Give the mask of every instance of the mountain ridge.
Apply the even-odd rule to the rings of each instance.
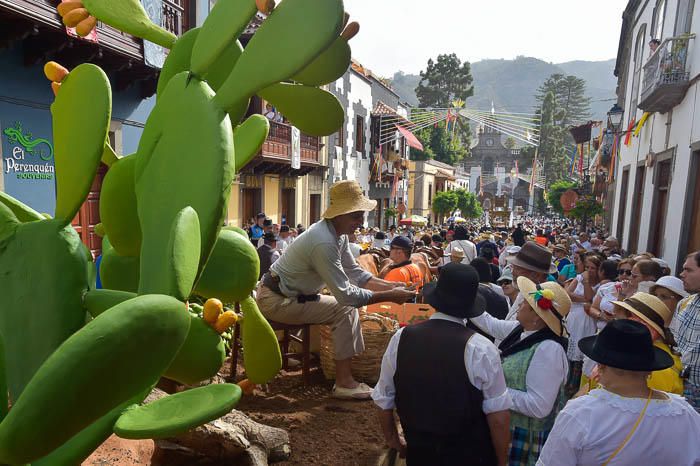
[[[613,73],[615,59],[596,61],[575,60],[557,64],[551,63],[532,57],[519,56],[514,59],[486,59],[471,64],[472,75],[474,79],[474,95],[467,100],[467,105],[476,109],[490,110],[493,102],[496,111],[504,111],[530,113],[535,111],[537,105],[535,97],[537,89],[551,74],[558,73],[576,76],[586,81],[586,95],[591,98],[591,118],[595,120],[605,120],[607,112],[615,100],[616,79]],[[418,102],[414,90],[420,80],[420,76],[397,71],[391,79],[395,91],[409,104],[417,106]]]

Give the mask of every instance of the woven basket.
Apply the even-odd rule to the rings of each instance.
[[[356,380],[374,384],[379,379],[382,358],[390,339],[399,328],[398,322],[390,318],[375,314],[369,314],[360,311],[360,321],[366,350],[361,354],[352,358],[351,366],[353,375]],[[320,329],[320,361],[322,370],[326,379],[331,380],[335,379],[335,364],[332,331],[330,326],[322,325]]]

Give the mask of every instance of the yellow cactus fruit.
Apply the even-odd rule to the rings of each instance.
[[[347,41],[348,41],[354,37],[359,32],[360,28],[360,24],[356,22],[352,22],[347,25],[347,26],[340,35]]]
[[[60,16],[64,16],[71,11],[80,8],[84,8],[84,4],[80,1],[74,0],[69,0],[58,4],[56,8]]]
[[[89,16],[79,23],[76,27],[76,32],[80,37],[84,37],[88,35],[96,26],[97,20],[94,16]]]
[[[248,395],[252,395],[254,392],[256,385],[248,379],[245,379],[237,383],[237,384],[242,390],[244,394]]]
[[[275,1],[273,0],[256,0],[256,5],[258,10],[262,13],[266,15],[268,15],[274,10],[275,6]]]
[[[215,325],[219,317],[223,312],[223,306],[222,302],[218,299],[214,298],[210,298],[205,302],[204,306],[203,317],[205,321],[211,325]]]
[[[58,92],[60,88],[61,84],[56,82],[52,82],[51,84],[51,88],[55,96]]]
[[[226,331],[236,323],[238,318],[237,314],[233,311],[226,311],[218,317],[214,327],[215,331],[220,334]]]
[[[549,289],[546,289],[542,291],[542,296],[547,299],[551,301],[552,300],[555,298],[554,292],[553,291]]]
[[[54,61],[48,61],[44,66],[44,71],[45,75],[49,80],[53,82],[60,83],[69,73],[68,69],[64,67],[58,63]]]
[[[72,10],[66,14],[63,18],[63,22],[65,26],[71,27],[75,27],[82,21],[88,18],[89,14],[88,10],[84,8],[77,8]]]

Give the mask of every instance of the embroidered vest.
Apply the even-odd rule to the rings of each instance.
[[[533,356],[540,342],[528,348],[510,355],[504,358],[502,362],[507,388],[523,391],[527,390],[526,380],[527,372]],[[546,432],[552,429],[556,415],[563,406],[564,402],[563,384],[560,388],[558,397],[551,412],[545,417],[541,419],[529,417],[511,410],[511,418],[510,423],[511,427],[519,427],[527,430],[531,432]]]

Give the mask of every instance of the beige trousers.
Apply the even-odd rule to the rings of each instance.
[[[257,289],[256,301],[261,312],[268,319],[276,322],[288,324],[321,324],[330,325],[332,330],[335,359],[340,360],[348,359],[365,351],[358,310],[353,307],[340,305],[334,297],[321,295],[319,301],[302,303],[298,303],[295,298],[286,298],[272,291],[260,283]]]

